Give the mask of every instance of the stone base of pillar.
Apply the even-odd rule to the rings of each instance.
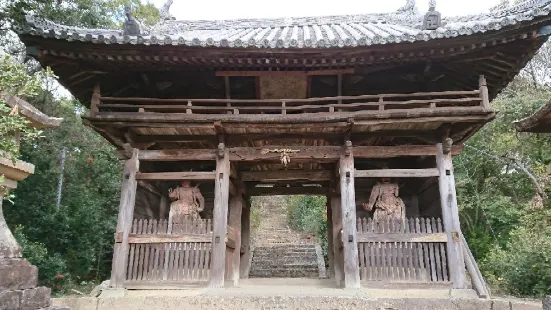
[[[543,300],[543,310],[551,310],[551,295],[547,295],[549,296],[545,296],[545,298]]]
[[[27,260],[20,258],[1,258],[0,261],[0,292],[0,310],[9,309],[17,310],[58,309],[60,310],[69,308],[50,307],[50,289],[45,287],[37,287],[38,274],[38,270],[36,266],[30,264]]]

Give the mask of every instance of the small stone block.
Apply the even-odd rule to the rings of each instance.
[[[478,296],[475,290],[469,289],[451,289],[450,296],[456,298],[478,298]]]
[[[511,310],[542,310],[542,304],[537,303],[533,302],[513,301],[511,301]]]
[[[112,298],[125,297],[126,295],[126,289],[120,289],[111,288],[103,290],[99,297],[100,298]]]
[[[33,310],[43,308],[50,306],[50,289],[46,287],[36,287],[38,288],[28,289],[24,290],[21,299],[21,310]]]
[[[37,267],[32,265],[24,259],[9,259],[9,260],[0,260],[0,274],[2,275],[0,278],[0,291],[5,290],[21,290],[36,287],[38,279],[38,271]]]
[[[9,310],[18,309],[20,308],[21,292],[22,291],[0,291],[0,310]]]
[[[510,302],[507,300],[503,300],[497,299],[499,300],[492,300],[492,310],[510,310]]]

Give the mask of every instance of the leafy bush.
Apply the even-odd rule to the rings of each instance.
[[[536,229],[532,229],[525,227],[520,227],[511,233],[511,237],[505,248],[495,246],[493,250],[482,263],[481,266],[486,272],[491,283],[497,288],[509,294],[520,296],[542,296],[551,292],[551,229],[547,228],[546,230]]]
[[[326,201],[326,197],[322,196],[289,196],[287,199],[287,216],[288,224],[291,228],[315,235],[321,244],[325,257],[327,254],[327,224]]]

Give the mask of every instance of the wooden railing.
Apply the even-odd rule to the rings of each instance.
[[[407,219],[405,224],[399,221],[375,222],[370,218],[357,218],[357,235],[359,255],[360,275],[360,280],[415,282],[449,282],[446,248],[447,236],[443,229],[441,220],[433,218],[413,218]]]
[[[188,220],[176,227],[172,226],[172,233],[168,233],[168,221],[152,219],[135,219],[128,240],[130,247],[127,266],[127,282],[144,282],[151,283],[174,282],[202,282],[209,280],[212,234],[212,220]],[[115,239],[122,237],[116,235]]]
[[[127,97],[123,98],[113,97],[101,97],[96,94],[92,101],[91,113],[102,112],[146,112],[169,113],[204,114],[277,114],[284,115],[288,114],[321,113],[356,112],[360,111],[365,112],[379,113],[387,111],[418,109],[425,109],[429,110],[451,108],[480,107],[489,108],[487,89],[481,86],[481,90],[463,91],[425,92],[405,94],[390,94],[330,97],[299,99],[177,99],[170,99]]]

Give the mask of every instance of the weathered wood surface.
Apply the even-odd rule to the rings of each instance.
[[[246,200],[242,209],[242,217],[241,221],[242,223],[241,240],[242,246],[241,246],[244,251],[244,253],[241,258],[240,265],[240,278],[245,279],[249,277],[250,265],[252,258],[251,248],[250,241],[250,205],[248,200]]]
[[[136,179],[141,180],[179,180],[177,181],[184,180],[212,180],[216,177],[214,172],[153,172],[151,173],[137,173]]]
[[[212,242],[212,233],[200,234],[202,235],[194,234],[176,234],[178,235],[170,234],[129,234],[128,241],[129,244],[159,243],[187,242]],[[116,242],[122,242],[122,234],[116,234],[115,239]]]
[[[479,80],[479,88],[481,103],[482,107],[483,107],[489,110],[491,109],[489,98],[489,94],[488,89],[486,78],[485,79],[484,75],[480,75]]]
[[[332,213],[332,227],[333,249],[332,248],[333,256],[334,267],[333,271],[334,277],[337,287],[341,287],[344,283],[344,259],[341,245],[342,241],[341,233],[342,227],[341,199],[339,195],[335,194],[330,194],[330,201]]]
[[[241,173],[241,177],[242,181],[246,182],[253,181],[267,182],[274,181],[296,181],[300,180],[317,181],[326,181],[330,180],[331,176],[331,171],[327,170],[307,171],[309,170],[285,170],[283,171],[246,171]]]
[[[434,243],[447,242],[447,233],[427,233],[423,234],[409,233],[388,233],[383,235],[379,233],[358,233],[357,240],[358,238],[358,242],[421,242]]]
[[[450,278],[454,288],[461,289],[466,288],[465,262],[460,238],[461,234],[455,184],[451,154],[444,154],[441,142],[437,146],[438,150],[436,160],[437,166],[440,173],[439,182],[439,188],[443,222],[445,231],[448,235],[447,248],[448,266],[450,274]]]
[[[254,77],[259,76],[301,76],[324,75],[349,74],[353,74],[355,69],[351,68],[352,69],[326,69],[322,70],[302,71],[247,71],[216,71],[216,76],[250,76]]]
[[[209,285],[212,287],[223,287],[224,285],[225,262],[226,244],[223,240],[227,229],[227,221],[229,198],[229,187],[230,163],[228,150],[224,148],[223,151],[223,157],[217,158],[216,165],[215,190],[214,204],[213,225],[212,255],[210,279]]]
[[[405,119],[423,122],[432,121],[444,121],[448,122],[463,121],[482,121],[490,119],[494,116],[493,112],[480,106],[463,106],[451,107],[447,106],[438,108],[404,108],[380,111],[375,109],[354,111],[302,113],[281,115],[269,114],[224,114],[211,113],[207,114],[173,113],[138,112],[100,112],[84,118],[99,126],[107,125],[115,127],[129,127],[133,126],[146,127],[194,127],[218,121],[232,123],[253,124],[304,124],[344,122],[353,117],[355,121],[373,124],[387,123],[391,121],[401,121]]]
[[[277,149],[290,149],[288,153],[292,160],[301,159],[313,160],[318,159],[338,160],[342,151],[342,147],[338,146],[267,146],[265,147],[239,147],[229,148],[230,161],[234,162],[245,161],[267,161],[271,160],[276,161],[280,161],[280,153],[266,151]],[[355,158],[382,158],[405,157],[428,156],[436,156],[437,151],[435,147],[430,145],[409,145],[405,146],[352,146]],[[216,160],[216,152],[212,149],[179,149],[177,150],[140,150],[139,157],[139,161],[185,161]],[[452,146],[452,154],[455,155],[462,151],[463,146]]]
[[[361,280],[378,281],[423,282],[448,282],[448,270],[446,266],[446,253],[439,250],[447,242],[447,236],[443,231],[440,219],[410,218],[404,223],[397,221],[374,222],[372,218],[357,218],[360,275]]]
[[[132,228],[132,240],[138,242],[130,244],[130,251],[125,284],[139,283],[143,284],[164,283],[177,283],[206,282],[209,277],[209,271],[212,234],[212,223],[211,219],[203,220],[186,220],[182,226],[183,232],[179,234],[168,234],[168,221],[152,219],[135,219]]]
[[[229,226],[233,228],[232,231],[231,237],[234,241],[234,247],[229,258],[230,266],[229,279],[227,279],[232,281],[234,285],[238,285],[240,277],[240,272],[241,246],[242,242],[241,238],[242,228],[242,223],[243,197],[241,191],[238,191],[235,196],[231,198],[230,203]]]
[[[434,168],[429,168],[425,169],[388,169],[366,170],[355,170],[355,178],[405,178],[428,177],[432,177],[439,176],[439,171]]]
[[[136,196],[137,184],[136,175],[139,170],[139,162],[138,157],[139,151],[136,149],[132,149],[132,157],[125,162],[123,173],[123,179],[120,200],[116,232],[122,234],[122,239],[120,243],[115,243],[113,256],[111,276],[111,286],[118,288],[123,287],[126,276],[126,267],[128,259],[129,247],[128,238],[131,230]]]
[[[356,232],[356,210],[354,180],[354,159],[352,150],[349,150],[349,155],[341,155],[339,163],[339,170],[341,197],[341,206],[343,245],[344,269],[344,288],[360,288],[360,280],[358,260],[358,249]]]
[[[334,279],[334,265],[333,242],[333,220],[331,204],[331,196],[327,194],[326,199],[326,203],[327,225],[327,249],[328,263],[327,276]]]

